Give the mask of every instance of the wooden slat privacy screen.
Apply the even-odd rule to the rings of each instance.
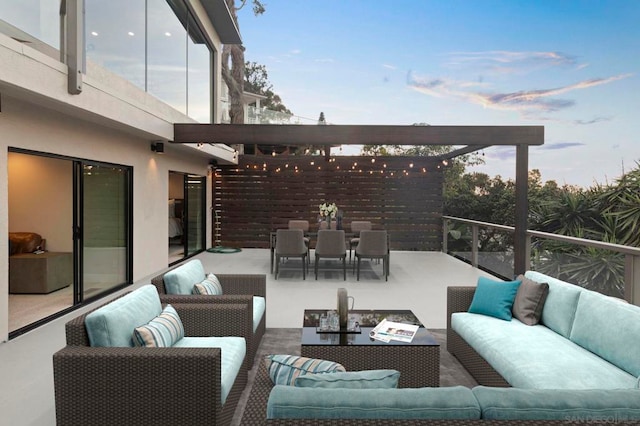
[[[395,250],[440,250],[442,237],[443,181],[443,167],[440,161],[424,157],[351,157],[341,156],[333,157],[328,161],[318,156],[250,156],[242,155],[237,166],[218,166],[214,179],[214,243],[225,246],[249,248],[268,248],[270,231],[280,228],[286,228],[290,219],[305,219],[310,221],[312,230],[318,230],[318,205],[323,202],[335,202],[343,214],[343,227],[348,232],[352,220],[371,220],[375,229],[387,229],[390,234],[391,248]]]

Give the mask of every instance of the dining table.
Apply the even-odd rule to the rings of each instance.
[[[276,240],[277,231],[271,231],[270,234],[270,257],[271,255],[270,264],[271,268],[270,272],[273,273],[274,269]],[[310,246],[313,240],[317,238],[318,232],[316,231],[311,231],[309,232],[304,232],[304,237],[308,238]],[[345,244],[348,244],[349,240],[359,235],[359,232],[345,232]]]

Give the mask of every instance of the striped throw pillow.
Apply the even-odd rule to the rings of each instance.
[[[205,280],[200,283],[194,285],[192,292],[192,294],[201,295],[222,295],[223,293],[222,287],[218,279],[214,274],[210,273]]]
[[[340,372],[346,372],[345,368],[341,364],[331,361],[291,355],[266,355],[265,362],[268,373],[274,384],[294,385],[297,377],[308,374],[316,374]]]
[[[184,337],[184,327],[175,308],[168,304],[160,315],[155,318],[145,325],[135,328],[134,332],[133,341],[136,346],[153,347],[171,347],[178,341]]]

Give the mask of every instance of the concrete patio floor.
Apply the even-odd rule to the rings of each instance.
[[[203,263],[205,270],[216,273],[258,273],[267,275],[267,328],[300,328],[305,308],[332,308],[336,306],[337,289],[343,287],[354,297],[356,309],[411,309],[427,328],[446,329],[446,287],[456,285],[475,285],[479,276],[487,274],[461,261],[440,252],[391,252],[391,266],[388,281],[384,281],[381,264],[364,263],[360,282],[348,269],[346,282],[342,278],[342,272],[335,264],[321,270],[317,282],[312,275],[302,281],[300,265],[291,260],[283,266],[283,272],[276,281],[270,271],[270,253],[268,249],[245,249],[238,253],[228,254],[201,253],[197,256]],[[52,354],[65,345],[64,323],[92,307],[87,307],[64,316],[14,339],[0,346],[0,377],[0,409],[4,424],[39,426],[55,426]],[[129,291],[149,282],[154,273],[124,290]]]
[[[300,328],[304,309],[325,308],[336,308],[337,288],[346,288],[349,295],[355,298],[355,309],[411,309],[427,328],[446,328],[446,286],[475,285],[478,277],[490,275],[459,260],[440,252],[392,251],[389,279],[385,282],[382,272],[382,264],[363,260],[360,282],[352,273],[351,266],[347,264],[347,277],[344,281],[341,267],[336,260],[321,263],[318,280],[314,278],[312,261],[309,270],[310,274],[303,281],[300,260],[288,260],[291,265],[283,264],[277,281],[270,272],[270,251],[265,249],[245,249],[238,253],[231,254],[203,253],[196,257],[202,261],[206,271],[222,273],[267,273],[267,328]],[[312,249],[311,258],[315,258]]]

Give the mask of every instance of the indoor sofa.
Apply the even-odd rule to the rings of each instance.
[[[474,377],[479,384],[490,386],[509,386],[531,389],[637,389],[640,375],[640,313],[640,307],[625,302],[533,271],[527,271],[524,276],[534,282],[548,284],[548,294],[543,304],[539,324],[527,325],[515,318],[508,321],[490,316],[468,312],[476,291],[476,287],[449,287],[447,297],[448,313],[447,348]]]
[[[63,425],[228,425],[247,382],[246,343],[244,337],[238,337],[244,330],[240,320],[246,316],[246,306],[235,304],[212,305],[202,304],[177,304],[163,307],[155,287],[149,284],[141,287],[90,312],[77,317],[66,324],[66,346],[53,355],[56,425]]]
[[[248,316],[243,322],[245,329],[242,335],[247,338],[248,364],[249,369],[253,366],[254,358],[266,329],[266,274],[215,274],[221,288],[220,295],[193,295],[194,285],[206,279],[207,275],[202,264],[199,259],[192,259],[169,270],[153,278],[151,282],[157,289],[163,303],[186,303],[243,304],[247,306]]]

